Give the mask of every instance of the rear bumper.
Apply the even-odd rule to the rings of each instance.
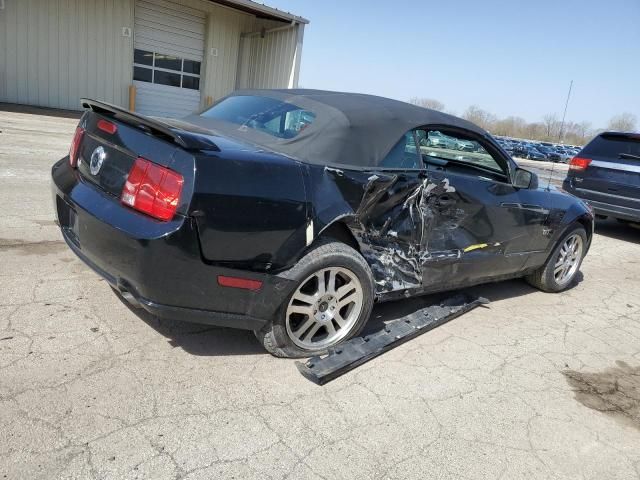
[[[188,218],[178,217],[169,222],[160,222],[122,206],[116,199],[84,182],[64,159],[54,165],[52,170],[54,206],[63,237],[73,252],[132,304],[138,306],[159,317],[227,327],[256,330],[260,328],[275,315],[278,308],[291,292],[294,287],[290,281],[278,276],[223,267],[206,263],[202,259],[195,223]],[[262,288],[258,291],[221,287],[217,282],[218,274],[262,281]]]
[[[563,189],[588,203],[593,209],[595,214],[609,216],[624,220],[640,222],[640,208],[636,208],[624,205],[620,205],[611,202],[615,199],[615,195],[605,193],[593,192],[586,194],[579,189],[575,187],[569,177],[563,181]],[[593,197],[597,195],[599,198],[595,199]],[[640,199],[638,203],[640,206]]]

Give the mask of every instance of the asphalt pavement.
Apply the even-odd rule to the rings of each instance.
[[[544,294],[518,280],[477,287],[472,291],[491,299],[489,308],[479,308],[409,342],[320,388],[300,375],[292,362],[267,355],[250,332],[162,321],[129,308],[66,247],[55,224],[49,182],[49,167],[67,152],[77,119],[0,110],[0,385],[0,478],[13,479],[409,479],[636,479],[640,474],[640,231],[611,221],[600,222],[577,285],[562,294]],[[427,298],[381,305],[373,311],[377,319],[390,319],[429,303]],[[526,162],[536,168],[547,169],[543,162]]]

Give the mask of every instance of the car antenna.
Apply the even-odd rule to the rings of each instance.
[[[546,191],[549,191],[550,189],[550,185],[553,174],[554,173],[555,165],[556,162],[552,161],[552,168],[551,168],[548,180],[548,185],[547,183]]]
[[[562,143],[562,138],[567,110],[569,102],[573,84],[573,80],[571,80],[569,85],[568,94],[566,99],[562,121],[559,131],[558,141]],[[548,182],[546,190],[549,191],[550,189],[550,185],[553,173],[554,173],[555,165],[556,162],[551,162],[553,163]]]

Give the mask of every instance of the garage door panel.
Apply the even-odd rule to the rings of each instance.
[[[206,14],[197,10],[163,0],[136,0],[134,35],[134,45],[136,49],[155,53],[156,62],[160,55],[169,55],[188,60],[202,62],[204,55],[205,24]],[[137,88],[136,110],[146,115],[176,117],[185,116],[197,110],[200,104],[200,91],[182,87],[189,86],[197,87],[200,75],[192,75],[192,71],[180,72],[172,69],[180,69],[181,64],[168,66],[157,62],[155,66],[136,66],[136,71],[147,71],[149,75],[136,75],[137,80],[133,82]],[[176,86],[163,85],[162,83],[174,83],[159,79],[168,75],[177,80]],[[169,69],[163,72],[156,70],[152,81],[161,83],[151,83],[151,73],[148,69],[162,67]],[[183,80],[179,81],[181,75]]]
[[[200,95],[198,91],[193,90],[180,92],[176,93],[176,90],[185,90],[162,85],[134,81],[138,94],[138,98],[136,107],[136,111],[150,116],[169,117],[180,118],[188,115],[198,110],[200,101]]]
[[[136,8],[140,7],[143,8],[151,8],[157,11],[168,13],[185,18],[200,18],[204,19],[206,16],[205,12],[185,5],[178,5],[174,2],[165,0],[136,0]]]
[[[139,17],[136,23],[139,26],[157,29],[161,31],[201,41],[204,39],[204,32],[200,29],[194,27],[193,23],[190,24],[186,21],[173,20],[170,25],[166,23],[170,21],[170,19],[166,17],[158,17],[151,15],[146,15],[143,17]]]
[[[165,25],[168,27],[175,27],[202,36],[204,33],[204,23],[205,19],[191,16],[187,17],[174,15],[170,12],[162,12],[152,8],[142,7],[138,7],[137,12],[136,12],[139,19],[147,19],[156,23]]]
[[[138,27],[136,34],[136,40],[135,44],[138,49],[153,51],[160,53],[171,53],[181,57],[186,57],[193,60],[202,61],[202,49],[198,47],[203,44],[202,40],[199,42],[193,39],[182,37],[165,32],[158,31],[151,28],[142,28]]]
[[[204,40],[204,36],[200,34],[177,28],[174,26],[168,26],[148,21],[140,21],[135,24],[138,28],[136,35],[144,34],[144,36],[155,38],[160,43],[177,44],[182,45],[199,50],[202,55],[202,45]]]

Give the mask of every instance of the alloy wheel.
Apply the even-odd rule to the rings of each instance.
[[[293,343],[302,348],[310,350],[323,349],[335,344],[347,336],[353,329],[362,311],[363,305],[363,288],[356,275],[348,269],[341,267],[329,267],[312,274],[305,279],[296,290],[290,300],[287,308],[285,321],[287,334]]]
[[[578,269],[583,251],[583,240],[581,236],[577,234],[573,234],[568,237],[561,246],[554,268],[554,278],[559,285],[563,285],[569,282],[573,277]]]

